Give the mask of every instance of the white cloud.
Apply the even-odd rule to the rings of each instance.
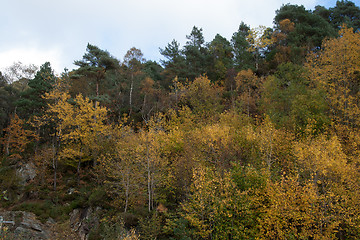
[[[7,51],[0,52],[0,70],[4,70],[6,68],[10,66],[15,62],[19,61],[26,65],[30,64],[34,64],[40,66],[46,62],[50,62],[52,67],[55,71],[55,72],[59,74],[63,71],[63,67],[61,61],[61,55],[59,51],[55,49],[45,51],[38,49],[24,49],[18,48],[16,49],[11,49]]]
[[[3,3],[2,8],[7,10],[0,15],[0,67],[11,65],[13,61],[22,61],[41,65],[45,61],[50,61],[57,71],[62,71],[65,66],[70,69],[74,68],[72,61],[81,59],[84,53],[88,42],[108,51],[121,60],[128,49],[134,46],[142,50],[146,58],[158,61],[161,56],[158,49],[163,47],[174,39],[183,44],[194,25],[203,28],[205,40],[209,42],[218,33],[229,39],[238,28],[241,20],[252,27],[263,25],[271,27],[276,9],[287,3],[302,5],[309,9],[328,0],[256,0],[252,1],[238,0],[184,0],[180,1],[170,0],[74,0],[34,0],[30,1],[22,0],[14,0]]]

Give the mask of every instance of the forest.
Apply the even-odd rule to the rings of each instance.
[[[360,8],[350,1],[340,0],[332,8],[316,6],[314,10],[308,10],[303,6],[289,4],[283,5],[276,11],[272,28],[261,26],[251,27],[242,21],[230,40],[218,34],[209,42],[205,42],[202,28],[194,26],[186,37],[186,43],[183,47],[175,40],[158,49],[164,59],[158,62],[145,59],[141,50],[134,47],[120,60],[107,51],[89,43],[81,59],[73,61],[77,68],[55,75],[49,61],[38,67],[17,62],[0,73],[0,211],[16,211],[31,212],[43,223],[52,220],[54,229],[49,239],[191,239],[360,239]],[[74,229],[71,223],[74,211],[92,213],[81,223],[85,230]],[[7,225],[0,233],[0,239],[20,239],[14,232],[14,227]],[[23,172],[32,172],[24,180]]]

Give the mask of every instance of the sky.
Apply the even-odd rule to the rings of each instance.
[[[252,27],[263,25],[272,28],[276,10],[286,3],[304,5],[306,9],[313,10],[317,4],[328,8],[336,6],[336,0],[215,0],[101,0],[1,0],[2,4],[0,18],[0,71],[19,61],[25,64],[34,64],[40,66],[48,60],[57,74],[63,72],[64,68],[71,70],[77,68],[72,64],[76,60],[80,60],[86,51],[86,47],[88,43],[95,45],[101,49],[109,51],[112,55],[121,61],[126,53],[132,46],[141,50],[147,60],[159,61],[162,57],[158,48],[163,48],[174,39],[178,41],[181,47],[186,43],[186,35],[190,34],[193,26],[203,29],[205,41],[210,42],[217,33],[230,40],[233,33],[237,31],[241,21]],[[358,0],[352,0],[357,5]]]

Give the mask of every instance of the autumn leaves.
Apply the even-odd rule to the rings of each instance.
[[[260,77],[251,70],[241,70],[231,82],[213,82],[205,74],[190,81],[173,79],[168,97],[173,103],[164,111],[156,111],[148,103],[156,98],[157,92],[153,87],[155,81],[147,77],[142,83],[143,105],[141,112],[143,120],[135,123],[125,116],[115,120],[109,117],[109,111],[95,98],[91,100],[81,94],[70,94],[66,79],[57,79],[51,90],[42,97],[47,104],[43,116],[33,116],[29,122],[36,133],[24,130],[24,122],[15,115],[5,133],[2,141],[8,158],[20,159],[29,141],[37,142],[40,131],[48,143],[36,149],[34,160],[43,173],[53,173],[54,190],[56,190],[57,177],[63,169],[57,166],[66,166],[75,171],[78,185],[85,167],[91,170],[92,179],[104,186],[107,205],[116,214],[132,214],[139,218],[144,240],[159,236],[178,239],[185,237],[192,239],[309,239],[352,238],[360,234],[359,204],[360,200],[359,149],[360,143],[359,124],[360,34],[343,27],[338,38],[324,40],[324,48],[309,55],[304,66],[288,62],[280,64],[275,73]],[[280,35],[292,31],[293,25],[289,22],[282,22],[282,32],[278,32],[278,39],[287,37]],[[278,51],[277,59],[286,59],[287,51]],[[156,210],[161,203],[162,211]]]

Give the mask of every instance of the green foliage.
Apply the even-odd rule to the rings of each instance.
[[[45,223],[48,219],[50,217],[58,221],[63,221],[67,219],[72,209],[70,206],[58,205],[48,200],[47,201],[43,201],[25,202],[14,208],[13,210],[22,211],[26,211],[34,213],[42,223]]]
[[[289,45],[296,47],[302,47],[307,50],[311,50],[314,48],[320,48],[323,38],[336,36],[336,32],[328,22],[324,19],[318,15],[314,14],[310,11],[305,9],[302,5],[300,6],[296,5],[286,4],[276,11],[276,15],[274,21],[278,28],[281,20],[288,19],[295,24],[295,29],[290,33],[287,39]]]
[[[18,108],[18,115],[22,118],[27,119],[33,115],[40,115],[46,107],[46,100],[42,98],[42,95],[51,91],[56,80],[56,78],[49,62],[47,62],[41,66],[39,71],[36,74],[34,78],[29,80],[28,83],[29,88],[21,93],[21,97],[15,104]]]
[[[327,107],[323,97],[322,92],[317,89],[311,89],[309,86],[309,82],[306,71],[301,66],[290,63],[286,63],[279,66],[275,75],[268,77],[267,81],[264,84],[263,101],[263,106],[264,110],[277,125],[293,130],[297,134],[302,133],[310,122],[315,121],[320,129],[329,122],[325,114]]]
[[[208,49],[204,46],[205,42],[204,37],[202,32],[202,28],[198,28],[194,26],[190,34],[186,36],[187,40],[186,44],[184,47],[183,52],[186,58],[186,67],[187,71],[186,76],[188,79],[193,80],[198,77],[207,72],[207,68],[209,64],[209,56]]]
[[[0,81],[0,131],[1,131],[6,127],[10,120],[10,116],[14,111],[15,107],[14,102],[18,100],[19,95],[18,91],[11,85]]]
[[[163,73],[168,82],[172,81],[175,77],[178,77],[183,82],[186,78],[186,69],[185,64],[186,64],[184,55],[179,47],[179,43],[175,40],[174,39],[171,43],[167,43],[169,44],[163,49],[160,48],[160,54],[164,56],[167,60],[161,60],[162,64],[165,68]]]
[[[255,70],[255,60],[253,56],[248,50],[250,46],[249,42],[247,40],[248,34],[249,36],[250,27],[243,22],[241,22],[238,31],[233,34],[231,41],[233,49],[233,52],[235,60],[234,61],[235,67],[237,71],[250,69]]]
[[[160,236],[161,232],[162,223],[161,220],[161,216],[157,215],[159,214],[155,212],[149,216],[145,218],[140,219],[139,224],[140,227],[142,231],[141,232],[141,239],[147,240],[156,239]]]
[[[217,114],[221,112],[222,107],[220,103],[221,99],[222,88],[221,88],[210,82],[210,80],[206,76],[202,76],[197,78],[186,87],[186,91],[185,95],[182,100],[187,103],[194,113],[199,117],[203,119],[213,119]]]
[[[110,55],[110,53],[106,51],[101,49],[94,45],[88,44],[86,50],[87,51],[84,55],[82,60],[75,61],[74,64],[80,67],[71,75],[72,81],[72,88],[71,92],[75,95],[82,93],[87,95],[90,99],[104,103],[108,98],[109,93],[107,89],[110,86],[114,76],[114,72],[120,67],[119,62],[117,59]],[[82,81],[86,81],[85,88],[81,83],[78,89],[76,84]],[[89,92],[85,92],[83,91],[89,88]]]
[[[102,206],[106,201],[107,195],[106,191],[103,187],[99,187],[95,189],[94,189],[88,199],[88,202],[89,206]]]
[[[360,29],[360,10],[359,6],[356,6],[354,2],[346,0],[338,0],[335,7],[331,8],[329,8],[329,14],[328,19],[336,30],[337,30],[344,24],[348,27],[353,29],[355,32]]]
[[[18,192],[20,188],[19,183],[19,178],[16,174],[16,167],[7,159],[2,159],[2,161],[0,165],[0,187],[1,185],[0,191],[5,200],[5,196],[9,201],[1,201],[1,205],[3,206],[11,204],[15,202],[17,193]]]
[[[104,218],[101,223],[100,228],[100,233],[101,239],[108,240],[118,239],[135,240],[139,240],[139,234],[136,233],[135,229],[129,229],[131,230],[126,229],[123,219],[119,216],[113,216],[115,217],[108,218]]]
[[[218,34],[217,34],[214,39],[210,42],[208,46],[209,50],[209,53],[212,59],[212,63],[210,69],[208,70],[208,74],[209,78],[217,81],[221,81],[225,79],[227,77],[227,73],[228,69],[232,69],[233,65],[233,58],[232,47],[229,41],[225,38]]]
[[[164,227],[164,232],[168,237],[168,239],[175,240],[175,239],[182,240],[192,240],[191,236],[193,235],[193,230],[189,228],[189,222],[185,219],[183,217],[168,215],[167,214],[166,223]]]

